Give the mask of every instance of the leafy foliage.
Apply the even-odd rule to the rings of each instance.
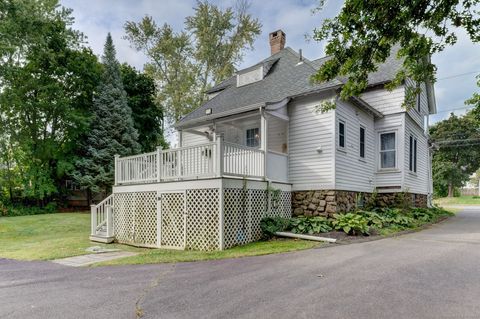
[[[155,102],[156,90],[154,80],[149,76],[136,70],[127,64],[122,64],[120,67],[123,86],[127,96],[128,105],[132,111],[132,115],[134,126],[138,133],[138,142],[140,143],[142,152],[149,152],[154,151],[157,146],[163,146],[165,149],[168,146],[163,135],[163,123],[164,117],[162,108],[157,106]]]
[[[16,205],[10,204],[6,205],[0,201],[0,217],[8,217],[21,216],[32,215],[57,213],[57,205],[53,202],[49,203],[43,207],[33,206]]]
[[[262,219],[260,225],[262,230],[263,236],[266,239],[273,237],[276,232],[284,231],[285,230],[289,227],[290,223],[289,219],[278,217],[267,217]]]
[[[313,79],[319,82],[331,80],[337,77],[346,77],[346,82],[340,92],[343,99],[362,93],[368,85],[368,74],[377,70],[378,65],[386,61],[392,51],[403,61],[403,69],[397,73],[394,81],[387,86],[393,88],[401,84],[407,79],[411,79],[417,83],[426,82],[435,83],[435,66],[428,57],[433,54],[441,51],[457,42],[455,30],[464,29],[468,34],[472,42],[480,42],[480,17],[478,9],[479,0],[462,0],[440,1],[430,0],[408,1],[388,0],[384,1],[346,0],[338,16],[332,19],[325,19],[320,27],[314,30],[313,38],[318,41],[328,40],[325,51],[332,58],[325,62]],[[415,97],[419,92],[420,87],[412,87],[407,90],[406,106],[414,105]],[[322,10],[326,0],[321,0],[317,10]]]
[[[345,214],[334,214],[334,219],[332,223],[334,229],[343,231],[348,234],[358,235],[359,234],[367,234],[368,236],[369,231],[368,220],[361,215],[352,213],[347,213]]]
[[[437,123],[430,128],[430,134],[433,142],[438,148],[433,155],[432,166],[435,195],[443,197],[447,195],[453,198],[455,188],[462,186],[464,182],[468,181],[471,174],[475,172],[480,165],[480,148],[477,141],[480,139],[480,123],[471,112],[464,116],[457,116],[453,114],[447,119]]]
[[[328,232],[332,230],[330,223],[325,217],[305,217],[301,216],[301,217],[292,218],[290,222],[290,229],[293,233],[308,234],[314,234]]]
[[[90,50],[81,46],[83,38],[80,33],[71,29],[72,20],[70,16],[71,10],[58,7],[58,1],[52,0],[29,1],[20,0],[14,1],[0,2],[0,32],[2,36],[0,40],[0,124],[2,128],[0,132],[0,147],[5,153],[1,154],[0,169],[6,162],[5,184],[11,201],[17,193],[25,201],[35,200],[41,205],[47,201],[58,192],[58,186],[71,163],[79,136],[88,126],[92,94],[97,82],[99,71],[97,60]]]
[[[92,126],[87,137],[83,142],[85,153],[76,163],[76,170],[72,173],[75,179],[82,189],[94,192],[102,191],[113,184],[114,166],[114,158],[115,154],[126,156],[140,152],[140,146],[137,142],[138,134],[134,127],[131,110],[127,102],[127,96],[122,83],[119,64],[115,56],[115,48],[110,34],[108,34],[102,59],[104,70],[94,101]]]
[[[169,24],[158,26],[151,16],[146,16],[139,22],[128,21],[125,25],[126,37],[135,49],[146,54],[150,60],[145,69],[160,85],[157,97],[160,105],[165,109],[167,117],[171,123],[175,122],[205,101],[205,92],[209,87],[233,74],[235,70],[234,65],[242,60],[244,48],[252,45],[254,40],[260,33],[260,23],[247,12],[248,7],[245,2],[238,2],[235,8],[229,7],[223,10],[207,1],[198,1],[192,16],[186,17],[185,31],[175,32]]]

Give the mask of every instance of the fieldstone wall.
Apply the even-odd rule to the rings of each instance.
[[[308,217],[315,216],[331,216],[335,213],[353,211],[357,206],[357,197],[360,193],[364,198],[364,205],[370,201],[372,193],[362,193],[350,191],[330,190],[312,190],[310,191],[298,191],[292,192],[292,206],[293,216],[303,215]],[[406,206],[427,207],[427,195],[402,193],[376,193],[375,206],[382,207],[402,207]]]

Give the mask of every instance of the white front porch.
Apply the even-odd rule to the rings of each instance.
[[[225,177],[238,177],[261,180],[267,180],[279,182],[288,182],[288,158],[287,149],[288,117],[279,115],[275,116],[270,113],[261,111],[227,118],[202,125],[185,129],[179,132],[180,147],[166,150],[159,148],[154,152],[132,156],[115,158],[115,185],[127,185],[132,184],[155,183]]]

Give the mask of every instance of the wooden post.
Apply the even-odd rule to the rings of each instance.
[[[181,149],[178,149],[176,152],[177,169],[177,178],[180,179],[181,177],[181,158],[182,152],[181,154]]]
[[[220,192],[219,201],[219,246],[220,250],[224,250],[225,249],[224,230],[225,226],[224,225],[224,194],[223,179],[220,180],[220,185],[219,194]]]
[[[260,148],[263,152],[263,177],[265,180],[267,173],[266,175],[267,169],[267,154],[268,150],[267,131],[267,127],[268,123],[265,114],[264,110],[260,107],[261,124],[260,133]]]
[[[216,139],[216,153],[215,162],[216,172],[215,172],[217,177],[221,177],[223,174],[224,151],[223,136],[219,134],[217,134]]]
[[[107,237],[113,237],[113,209],[112,205],[107,205],[105,206],[106,210],[106,217],[107,233]]]
[[[91,234],[92,236],[96,235],[97,218],[96,211],[96,205],[91,205]]]
[[[116,154],[114,157],[114,185],[118,185],[118,182],[119,178],[118,179],[119,174],[118,170],[119,168],[118,163],[120,156],[121,155]]]
[[[157,156],[156,160],[157,170],[157,182],[161,183],[159,182],[161,182],[162,175],[161,177],[162,167],[162,153],[163,147],[161,146],[157,146],[157,151],[156,156]]]

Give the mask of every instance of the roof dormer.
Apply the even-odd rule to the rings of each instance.
[[[243,86],[249,84],[260,81],[262,80],[264,76],[263,65],[258,65],[251,68],[241,71],[237,74],[237,87]]]

